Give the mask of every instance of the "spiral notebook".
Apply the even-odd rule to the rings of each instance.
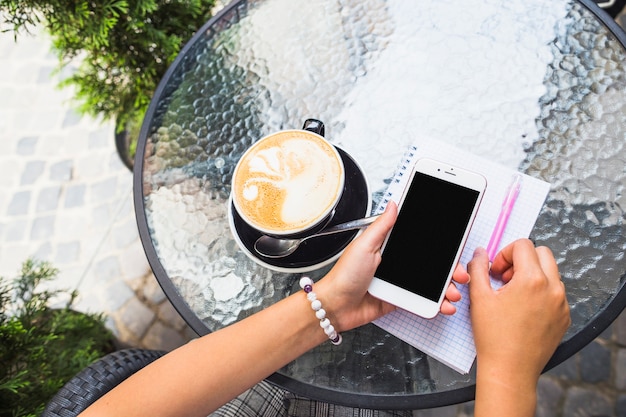
[[[516,171],[441,142],[425,139],[417,142],[407,150],[376,211],[380,214],[391,199],[398,202],[407,184],[413,165],[419,158],[427,157],[461,167],[484,175],[487,180],[487,187],[480,207],[461,257],[461,264],[466,265],[471,259],[474,249],[479,246],[486,247],[490,238],[508,188]],[[470,371],[476,356],[476,352],[469,313],[469,294],[467,286],[459,285],[463,299],[455,305],[458,311],[452,316],[437,315],[434,319],[425,319],[403,310],[399,309],[375,321],[375,324],[460,373],[466,374]],[[533,227],[549,191],[551,184],[523,174],[522,186],[499,246],[501,247],[519,238],[528,237]],[[499,281],[492,279],[492,286],[496,287],[500,285]],[[407,273],[412,273],[411,266],[407,264]]]

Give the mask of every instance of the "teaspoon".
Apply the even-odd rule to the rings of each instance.
[[[294,252],[298,248],[300,244],[306,240],[317,237],[324,236],[365,227],[374,222],[380,215],[376,215],[336,225],[315,234],[298,239],[278,238],[264,235],[257,239],[254,245],[255,250],[261,255],[270,258],[279,258],[287,256]]]

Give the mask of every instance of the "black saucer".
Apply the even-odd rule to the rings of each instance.
[[[345,232],[316,238],[305,241],[294,253],[283,258],[274,259],[265,257],[257,253],[254,249],[254,243],[262,234],[249,226],[244,222],[236,211],[231,201],[229,205],[229,217],[231,229],[238,244],[247,255],[256,262],[271,269],[282,272],[306,272],[320,268],[336,260],[349,243],[357,236],[358,230]],[[364,174],[356,162],[343,149],[337,148],[344,164],[345,178],[345,184],[343,194],[327,227],[364,217],[370,215],[371,204],[369,188]]]

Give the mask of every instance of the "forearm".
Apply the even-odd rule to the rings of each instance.
[[[172,416],[189,415],[204,416],[299,356],[327,339],[304,293],[301,291],[242,321],[192,342],[174,351],[135,374],[89,409],[85,416],[123,415],[127,416],[154,415]]]
[[[479,417],[530,417],[534,416],[537,398],[536,393],[536,377],[528,375],[522,375],[523,367],[518,367],[518,371],[509,372],[501,367],[484,364],[481,370],[480,360],[477,365],[477,375],[475,405],[474,416]]]

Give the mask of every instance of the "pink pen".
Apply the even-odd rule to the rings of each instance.
[[[497,252],[501,239],[513,209],[521,188],[522,178],[521,174],[515,174],[512,182],[508,189],[506,196],[502,204],[500,213],[490,239],[487,249],[488,256],[490,261],[493,261]]]

